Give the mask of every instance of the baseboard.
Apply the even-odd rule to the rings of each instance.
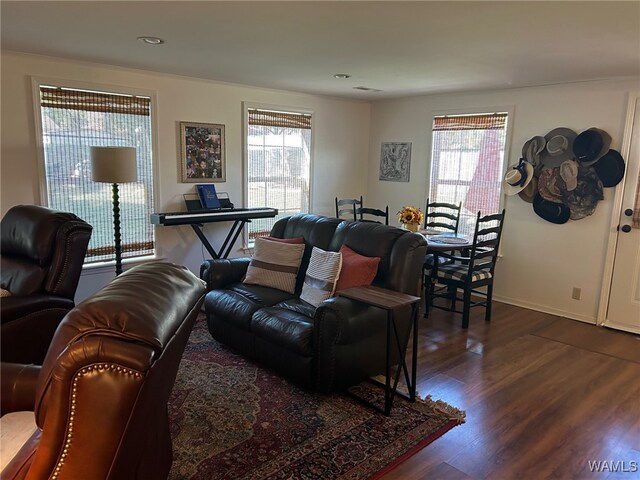
[[[550,307],[538,304],[500,296],[494,294],[492,298],[496,301],[545,313],[558,316],[580,321],[591,324],[596,324],[596,316],[583,315],[572,312],[551,308]]]

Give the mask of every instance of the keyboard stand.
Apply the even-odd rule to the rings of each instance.
[[[212,257],[214,259],[227,258],[232,248],[245,225],[251,221],[249,220],[235,220],[232,226],[229,230],[219,252],[215,250],[203,232],[203,224],[190,224],[190,225],[198,237],[205,248]]]
[[[264,208],[228,209],[185,212],[153,213],[150,217],[150,223],[154,225],[176,226],[189,224],[213,259],[227,258],[245,225],[255,219],[272,218],[278,216],[278,210],[273,208],[265,207]],[[233,222],[231,227],[228,231],[221,248],[217,251],[211,244],[203,232],[204,224],[216,222]]]

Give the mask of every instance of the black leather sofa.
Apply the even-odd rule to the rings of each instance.
[[[393,227],[370,222],[353,222],[307,214],[299,214],[276,221],[270,236],[281,238],[305,237],[305,251],[298,276],[295,294],[241,282],[250,263],[249,258],[207,260],[202,264],[200,275],[209,287],[204,303],[209,331],[215,339],[271,368],[306,388],[327,392],[343,389],[373,375],[384,372],[386,349],[386,311],[341,297],[329,298],[316,308],[300,299],[299,296],[313,246],[330,251],[338,251],[343,243],[363,256],[382,258],[373,285],[414,295],[418,292],[419,281],[426,250],[426,242],[422,236]],[[411,326],[410,307],[395,313],[400,339],[406,346]]]

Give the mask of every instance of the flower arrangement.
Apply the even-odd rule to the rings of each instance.
[[[404,206],[398,213],[400,223],[401,223],[407,226],[417,226],[421,225],[424,219],[424,215],[422,211],[418,208],[413,206]]]

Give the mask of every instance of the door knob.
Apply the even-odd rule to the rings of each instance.
[[[631,230],[631,226],[629,225],[623,225],[620,229],[625,233],[629,233]]]
[[[625,215],[629,217],[633,215],[633,210],[631,209],[626,209],[624,212]]]

